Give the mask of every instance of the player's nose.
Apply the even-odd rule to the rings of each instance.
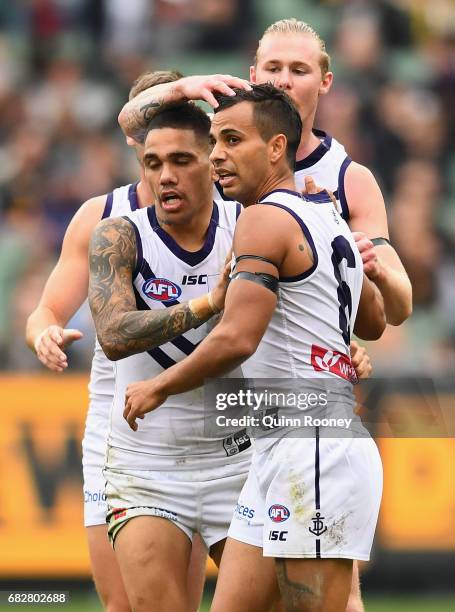
[[[167,164],[163,164],[160,176],[160,185],[161,183],[163,185],[173,183],[174,185],[177,181],[176,175],[171,165]]]
[[[226,159],[226,155],[224,149],[220,143],[219,143],[214,144],[214,145],[209,158],[212,163],[212,164],[216,164],[216,162],[222,161]]]
[[[274,81],[274,85],[278,88],[284,90],[292,88],[292,81],[290,71],[287,69],[282,69],[275,77]]]

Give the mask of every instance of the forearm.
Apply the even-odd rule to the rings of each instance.
[[[208,294],[189,302],[180,304],[163,310],[135,311],[128,312],[117,315],[106,313],[94,317],[99,341],[107,357],[112,360],[122,359],[131,355],[153,349],[208,321],[215,313],[209,301]]]
[[[26,324],[26,331],[25,336],[28,347],[35,352],[35,346],[36,340],[43,331],[52,325],[57,325],[63,327],[67,321],[59,320],[55,314],[50,308],[42,306],[38,306],[29,317]]]
[[[243,342],[234,334],[223,328],[223,324],[221,322],[218,327],[213,330],[190,356],[163,372],[155,381],[159,384],[159,388],[169,396],[185,392],[203,386],[205,380],[223,376],[237,367],[253,353],[254,349],[247,343]]]
[[[397,326],[404,322],[410,315],[412,311],[412,287],[406,272],[395,270],[385,262],[381,262],[382,271],[378,277],[373,279],[383,298],[387,323]]]
[[[142,132],[156,109],[164,103],[176,101],[183,99],[183,96],[179,88],[178,81],[154,86],[145,90],[124,105],[118,117],[118,121],[123,132],[127,135],[139,141],[141,140]]]

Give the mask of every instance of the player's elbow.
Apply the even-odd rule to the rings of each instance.
[[[393,312],[387,313],[387,321],[390,325],[397,326],[401,325],[405,321],[411,316],[413,310],[412,297],[412,292],[411,292],[408,299],[404,300]]]
[[[98,333],[97,337],[104,354],[110,361],[117,361],[127,356],[120,349],[119,345],[115,342],[109,339],[108,334],[102,334]]]
[[[378,340],[382,335],[386,327],[387,322],[384,311],[377,310],[379,312],[373,313],[361,320],[356,321],[356,324],[354,328],[354,332],[361,340],[371,341]]]
[[[232,330],[232,333],[226,333],[222,344],[229,350],[231,359],[237,362],[243,362],[253,355],[257,348],[258,342],[256,342],[254,338],[247,336],[236,330]]]

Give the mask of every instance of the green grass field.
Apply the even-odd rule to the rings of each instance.
[[[454,612],[455,608],[455,597],[441,597],[434,595],[433,597],[403,596],[386,596],[365,598],[365,608],[366,612]],[[71,600],[67,605],[43,606],[38,606],[0,605],[0,610],[13,610],[16,612],[29,612],[33,609],[48,612],[53,612],[57,609],[61,609],[67,612],[102,612],[102,608],[94,594],[83,595],[77,592],[70,595]],[[205,598],[199,612],[208,612],[210,607],[210,600]]]

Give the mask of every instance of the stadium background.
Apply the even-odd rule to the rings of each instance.
[[[245,77],[259,37],[269,22],[292,15],[311,23],[327,41],[336,78],[330,95],[322,99],[316,124],[342,141],[350,155],[373,170],[385,194],[392,240],[406,266],[414,287],[414,314],[400,328],[389,328],[382,339],[369,347],[382,393],[372,395],[369,406],[404,416],[407,438],[378,438],[385,469],[384,500],[373,559],[363,570],[367,610],[455,610],[453,571],[455,556],[455,427],[449,427],[455,399],[455,79],[455,5],[453,0],[279,0],[18,0],[14,2],[0,1],[0,444],[0,587],[53,585],[62,579],[83,610],[98,609],[91,589],[82,520],[80,445],[86,402],[86,383],[94,336],[87,307],[82,308],[71,324],[86,333],[70,352],[70,371],[59,377],[47,375],[23,343],[25,320],[36,304],[46,278],[56,260],[66,225],[83,200],[136,178],[136,160],[125,144],[115,119],[135,78],[144,70],[176,68],[187,74],[225,72]],[[446,418],[445,437],[432,437],[427,418],[429,404]],[[427,399],[432,387],[437,393]]]

